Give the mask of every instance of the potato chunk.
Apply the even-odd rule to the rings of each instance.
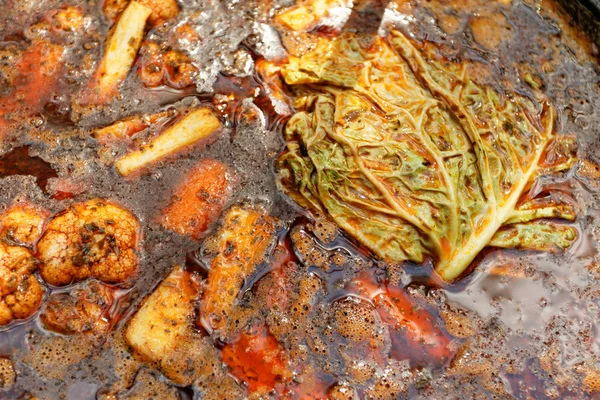
[[[201,319],[200,323],[209,329],[218,329],[223,327],[226,318],[236,301],[244,283],[267,257],[276,240],[277,221],[260,210],[247,207],[234,206],[226,214],[223,225],[218,234],[215,248],[216,254],[212,262],[207,285],[201,304]]]
[[[161,224],[168,229],[183,235],[188,235],[195,239],[199,239],[210,223],[217,218],[231,193],[231,184],[232,178],[227,166],[218,161],[209,159],[200,161],[192,170],[179,184],[174,193],[172,202],[164,209],[161,218]]]
[[[127,327],[125,335],[127,341],[137,355],[146,361],[156,363],[168,358],[178,343],[188,335],[195,308],[195,302],[199,292],[199,286],[191,274],[180,267],[176,267],[148,298],[144,302]]]
[[[214,115],[212,111],[206,108],[200,108],[192,111],[151,141],[141,149],[128,154],[117,161],[116,168],[121,175],[125,176],[146,167],[155,162],[182,149],[210,136],[213,133],[221,126],[219,119]]]

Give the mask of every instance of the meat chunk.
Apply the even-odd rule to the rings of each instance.
[[[230,309],[234,306],[244,283],[257,269],[260,264],[265,261],[276,240],[277,220],[269,216],[262,210],[249,207],[234,206],[226,213],[223,225],[216,237],[216,242],[214,246],[214,257],[212,261],[206,289],[201,304],[201,324],[208,329],[218,329],[223,326]]]
[[[108,283],[123,283],[134,274],[137,268],[138,260],[137,250],[140,233],[140,224],[132,213],[119,206],[100,199],[95,199],[82,203],[75,204],[49,222],[45,233],[38,243],[38,255],[41,262],[40,272],[43,279],[52,285],[61,286],[92,277]]]
[[[99,334],[105,333],[110,329],[111,325],[110,317],[108,312],[113,303],[113,291],[106,286],[94,281],[92,281],[79,288],[74,290],[69,293],[53,293],[50,297],[40,317],[45,328],[59,333],[66,334],[88,333]]]
[[[216,219],[230,196],[233,178],[227,166],[217,160],[201,160],[179,184],[176,189],[172,201],[162,212],[161,221],[162,225],[169,229],[182,235],[188,235],[195,239],[199,239],[210,223]]]
[[[0,241],[0,325],[7,325],[15,320],[28,318],[40,307],[45,290],[33,273],[36,269],[37,265],[36,261],[30,251],[22,247],[9,246]]]

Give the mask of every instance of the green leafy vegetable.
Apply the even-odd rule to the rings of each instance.
[[[573,162],[574,140],[554,133],[554,108],[540,96],[530,98],[495,87],[479,85],[469,78],[476,65],[438,60],[427,55],[427,49],[419,50],[402,33],[393,31],[388,39],[348,34],[332,39],[320,39],[315,50],[299,58],[292,57],[281,69],[281,74],[292,92],[297,112],[288,122],[285,133],[287,148],[277,162],[280,186],[299,204],[314,211],[328,214],[339,226],[382,258],[396,262],[406,261],[421,262],[431,256],[436,262],[436,270],[448,281],[457,278],[485,246],[529,248],[540,250],[556,250],[568,247],[577,235],[573,227],[539,218],[574,219],[575,214],[570,205],[551,198],[529,198],[530,189],[539,176],[568,168]]]

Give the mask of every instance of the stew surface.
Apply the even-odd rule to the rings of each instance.
[[[563,399],[600,398],[599,296],[600,176],[600,74],[597,48],[555,0],[359,0],[249,1],[173,0],[39,1],[0,0],[0,399],[323,399],[472,398]]]

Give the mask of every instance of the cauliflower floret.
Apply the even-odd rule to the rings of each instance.
[[[0,216],[0,239],[7,243],[15,243],[19,245],[33,246],[41,235],[45,221],[48,216],[48,212],[40,208],[29,203],[15,204]]]
[[[36,261],[32,254],[26,249],[22,247],[10,246],[0,242],[0,325],[5,325],[17,319],[23,319],[32,315],[40,307],[45,290],[44,288],[33,274],[36,268]]]
[[[54,218],[48,225],[45,233],[38,243],[38,255],[41,262],[40,272],[43,279],[52,285],[61,286],[92,277],[108,283],[122,283],[136,271],[138,262],[137,250],[140,233],[140,225],[135,216],[125,209],[100,199],[95,199],[82,203],[76,204]]]
[[[110,288],[94,281],[85,284],[81,287],[68,293],[56,293],[51,295],[40,317],[45,328],[56,332],[65,334],[86,333],[102,334],[106,332],[110,329],[111,325],[110,317],[108,313],[113,303],[113,294]]]

